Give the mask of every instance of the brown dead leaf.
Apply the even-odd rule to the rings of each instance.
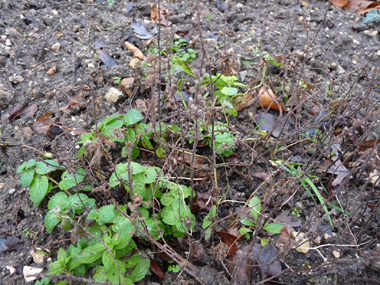
[[[254,95],[251,93],[247,93],[242,97],[240,98],[236,107],[235,108],[236,111],[238,112],[251,106],[255,101]]]
[[[155,273],[160,279],[164,279],[164,277],[165,277],[163,272],[161,268],[154,260],[150,258],[150,268],[149,268],[151,272]]]
[[[215,231],[215,234],[220,237],[224,244],[225,243],[227,245],[229,250],[228,251],[227,255],[229,256],[233,256],[237,250],[238,248],[238,242],[240,245],[240,241],[239,237],[233,235],[229,233],[222,231]]]
[[[380,9],[380,3],[374,2],[375,1],[359,0],[330,0],[330,1],[335,7],[339,8],[343,8],[343,9],[355,12],[355,13],[364,14],[376,8]]]
[[[259,93],[259,105],[262,107],[266,108],[270,108],[277,111],[282,110],[283,112],[287,112],[283,105],[278,99],[277,97],[270,88],[269,86],[263,85],[260,90]]]
[[[128,49],[132,51],[133,55],[133,57],[137,58],[141,60],[144,60],[145,59],[145,55],[142,53],[140,49],[139,49],[135,46],[127,41],[124,42],[126,43],[124,43],[127,48]]]
[[[151,8],[151,20],[155,23],[159,24],[163,26],[170,26],[171,24],[171,22],[167,19],[169,15],[168,11],[165,8],[161,7],[160,8],[160,9],[157,8],[152,5]]]
[[[373,148],[377,145],[380,144],[380,140],[367,140],[369,141],[365,141],[360,144],[359,149],[362,151],[364,151],[368,149],[369,148]]]

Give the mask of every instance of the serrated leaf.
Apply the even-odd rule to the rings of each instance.
[[[45,217],[44,220],[44,224],[46,228],[47,232],[48,233],[50,234],[52,232],[56,225],[58,225],[60,221],[56,216],[56,215],[49,212],[48,212]]]
[[[126,126],[129,126],[138,122],[145,118],[144,117],[141,112],[141,111],[136,109],[132,109],[130,110],[129,110],[125,116],[124,115],[123,121]]]
[[[45,176],[41,176],[40,178],[36,177],[33,180],[30,186],[29,192],[30,194],[30,198],[34,203],[39,204],[45,197],[48,193],[48,178]]]
[[[91,246],[88,247],[83,250],[80,255],[76,257],[72,257],[75,259],[80,263],[85,264],[89,264],[101,258],[103,254],[103,253],[106,249],[104,245],[100,243],[96,243],[95,245]]]
[[[100,266],[96,267],[94,275],[92,277],[95,281],[100,282],[106,282],[107,280],[107,272],[104,266]]]
[[[157,178],[157,172],[161,171],[160,170],[160,168],[156,167],[152,167],[148,168],[145,174],[144,183],[149,184],[155,182]]]
[[[103,224],[112,222],[115,212],[114,207],[114,205],[108,205],[103,207],[98,210],[98,216],[97,220],[99,224],[100,223]]]
[[[57,261],[52,263],[51,263],[49,267],[49,275],[51,275],[60,274],[64,269],[64,267]]]
[[[275,234],[279,234],[283,226],[282,224],[276,223],[269,223],[271,224],[267,224],[262,228],[265,230],[271,233]]]
[[[141,259],[133,270],[130,276],[130,277],[134,283],[135,282],[142,280],[146,275],[149,269],[150,264],[150,260],[148,259]]]
[[[36,165],[36,161],[33,159],[31,159],[26,163],[25,168],[26,169],[28,169]]]
[[[52,197],[50,199],[48,203],[48,209],[51,210],[55,208],[55,207],[59,207],[64,210],[65,210],[69,207],[68,204],[68,199],[67,201],[68,196],[64,193],[62,192],[58,192]]]
[[[78,214],[83,212],[85,210],[84,205],[86,207],[90,207],[95,208],[95,199],[90,199],[86,194],[80,193],[78,194],[76,194],[69,197],[68,200],[69,207],[72,207],[74,211],[74,213]]]
[[[28,162],[25,162],[21,164],[17,169],[16,173],[18,173],[18,174],[24,171],[26,167],[27,163]]]
[[[160,200],[162,205],[167,206],[172,205],[174,203],[175,199],[175,197],[170,193],[164,193]]]
[[[132,224],[125,224],[120,231],[119,231],[115,234],[117,237],[115,244],[114,242],[115,248],[116,249],[121,249],[127,246],[132,238],[135,231],[135,226]]]
[[[41,161],[36,163],[36,173],[41,174],[41,175],[46,174],[60,167],[59,163],[54,160],[44,160],[46,161]]]
[[[134,266],[138,263],[141,258],[142,257],[136,254],[126,260],[125,262],[125,266],[126,268],[130,268]]]
[[[68,173],[66,170],[62,175],[62,179],[60,183],[59,184],[59,188],[63,190],[67,190],[73,187],[82,182],[86,174],[84,169],[83,168],[79,168],[78,171],[75,172],[75,174],[71,173]]]
[[[132,129],[128,129],[128,130],[125,135],[126,135],[128,141],[133,143],[134,142],[136,138],[136,134],[134,130]]]
[[[33,169],[28,169],[21,175],[20,179],[22,186],[27,187],[32,183],[34,176],[35,178],[35,173]],[[36,178],[38,178],[37,175]]]
[[[124,263],[119,260],[116,261],[119,271],[117,269],[115,265],[111,267],[109,271],[107,273],[107,277],[111,283],[116,284],[125,284],[125,271],[126,271]],[[120,280],[119,277],[119,273],[120,275]]]
[[[114,267],[115,265],[114,260],[111,254],[109,253],[111,252],[105,251],[103,254],[102,258],[102,262],[106,271],[109,271],[113,265]]]

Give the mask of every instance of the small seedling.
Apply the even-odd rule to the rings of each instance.
[[[256,228],[258,224],[261,213],[262,208],[260,199],[257,197],[253,197],[249,202],[248,204],[250,208],[250,212],[253,218],[253,220],[248,218],[244,218],[240,221],[243,225]],[[281,229],[284,225],[277,223],[266,223],[263,227],[264,230],[270,233],[275,234],[279,234]],[[246,234],[247,232],[243,233]]]
[[[169,265],[168,268],[168,272],[171,272],[176,273],[180,271],[180,269],[179,265]],[[168,263],[172,264],[174,262],[172,261],[168,261]]]
[[[120,85],[121,81],[121,77],[116,76],[112,79],[114,79],[114,84]]]

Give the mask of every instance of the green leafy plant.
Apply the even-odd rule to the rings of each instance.
[[[253,197],[249,202],[248,204],[250,208],[250,212],[253,218],[253,220],[248,218],[244,218],[240,221],[243,225],[256,228],[258,224],[261,213],[262,208],[260,199],[257,197]],[[265,223],[263,227],[263,230],[267,231],[267,232],[275,234],[279,234],[281,229],[284,225],[277,223]],[[246,234],[251,230],[247,230],[244,226],[243,231],[240,231],[241,234]]]
[[[118,85],[120,85],[121,81],[122,78],[117,76],[116,76],[112,79],[114,79],[114,83]]]
[[[49,179],[49,174],[55,170],[60,169],[60,165],[54,160],[46,160],[37,162],[36,160],[32,159],[27,162],[25,162],[17,168],[17,173],[23,173],[20,178],[21,184],[25,187],[29,187],[30,199],[34,202],[34,206],[37,207],[54,187]],[[64,172],[66,178],[68,172]],[[77,178],[81,181],[81,180],[80,176]]]
[[[180,271],[180,269],[179,265],[172,265],[173,263],[173,261],[168,261],[169,264],[172,264],[168,266],[168,272],[171,272],[176,273]]]
[[[217,89],[214,94],[216,101],[226,109],[229,114],[235,115],[236,117],[237,113],[233,106],[234,104],[234,100],[238,97],[243,95],[243,93],[239,93],[239,89],[237,87],[247,88],[246,85],[238,82],[238,78],[235,76],[225,76],[222,74],[217,74],[216,76],[212,76],[212,83]],[[210,77],[205,76],[202,85],[210,85]]]

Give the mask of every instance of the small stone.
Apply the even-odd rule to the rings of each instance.
[[[8,78],[11,83],[16,84],[20,83],[24,81],[24,78],[20,75],[16,75],[16,74],[12,76],[11,76]]]
[[[54,43],[51,47],[52,50],[56,52],[60,50],[61,46],[60,43]]]
[[[320,244],[321,242],[321,236],[317,236],[314,240],[314,241],[316,244]]]
[[[73,32],[79,32],[79,25],[78,27],[77,25],[73,27]]]
[[[372,31],[372,36],[375,37],[377,36],[379,32],[377,30],[373,30],[375,31]]]
[[[327,233],[324,234],[324,239],[327,240],[332,236]]]
[[[298,19],[299,22],[302,22],[304,19],[303,15],[302,17],[301,15]]]
[[[334,70],[336,69],[338,65],[334,62],[332,64],[331,62],[330,68]]]
[[[47,76],[50,76],[54,74],[55,72],[56,74],[57,68],[55,65],[49,69],[47,73]]]
[[[16,189],[15,188],[11,188],[13,189],[9,190],[9,194],[12,195],[16,192]]]
[[[11,42],[8,38],[5,42],[5,45],[9,47],[13,44]]]
[[[120,85],[121,89],[128,95],[129,98],[133,93],[134,78],[132,77],[129,78],[125,78],[121,81]]]
[[[375,53],[377,54],[375,55],[380,56],[380,50]]]
[[[52,14],[56,16],[57,14],[58,16],[58,11],[54,9],[52,10]]]
[[[88,68],[92,69],[96,68],[95,67],[93,63],[89,63],[88,66]]]
[[[338,259],[339,257],[340,259],[340,253],[337,251],[333,251],[333,253],[334,257]]]
[[[354,39],[352,39],[352,40],[355,45],[359,45],[360,43],[358,40]]]
[[[345,72],[344,68],[339,65],[338,64],[337,70],[337,74],[340,75],[344,74]]]
[[[173,40],[178,40],[182,38],[177,34],[175,33],[173,37],[175,39]]]
[[[43,253],[35,252],[33,249],[30,253],[32,256],[33,260],[36,264],[40,264],[44,263],[44,259],[45,255],[41,254]]]
[[[109,102],[111,102],[116,103],[122,96],[123,98],[123,93],[119,90],[113,87],[111,87],[108,91],[105,96],[105,99]]]
[[[284,91],[286,94],[289,94],[291,90],[290,86],[285,86]]]
[[[15,273],[16,272],[16,268],[12,266],[6,266],[6,267],[9,271],[11,275]]]
[[[241,3],[237,3],[236,6],[237,9],[240,9],[244,7],[245,6]]]
[[[26,282],[31,282],[37,279],[37,275],[43,271],[44,270],[43,268],[39,268],[27,266],[24,266],[23,269],[23,274]]]

